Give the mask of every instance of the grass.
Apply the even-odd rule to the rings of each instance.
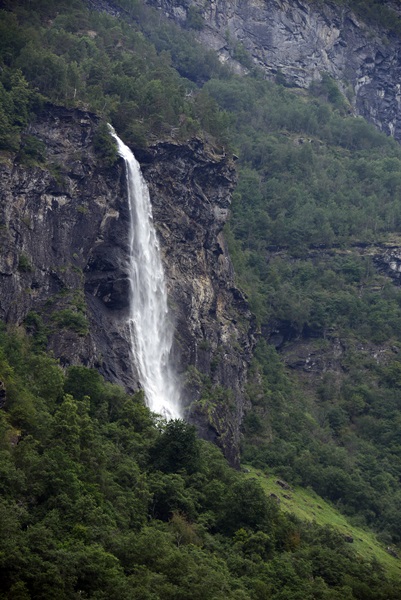
[[[376,538],[372,532],[352,525],[336,508],[324,500],[312,490],[300,487],[292,487],[288,489],[284,489],[277,483],[278,477],[273,475],[267,475],[261,471],[248,465],[242,465],[249,472],[245,475],[250,478],[256,478],[268,496],[274,494],[280,500],[280,507],[283,511],[291,513],[300,519],[306,521],[314,521],[319,525],[329,525],[336,528],[345,536],[349,536],[353,538],[352,546],[359,555],[366,559],[376,559],[385,569],[389,576],[397,578],[401,577],[401,560],[394,557],[388,553],[386,549]]]

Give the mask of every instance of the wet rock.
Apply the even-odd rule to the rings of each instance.
[[[95,154],[93,140],[97,125],[97,118],[90,113],[48,105],[29,127],[29,133],[46,143],[47,164],[42,168],[9,163],[0,164],[0,239],[3,249],[0,258],[0,317],[8,323],[21,325],[31,311],[40,315],[50,332],[47,346],[64,366],[80,364],[96,368],[109,380],[123,385],[130,391],[138,389],[138,375],[133,365],[127,321],[129,305],[128,254],[129,217],[123,159],[110,168],[103,165]],[[236,177],[232,160],[208,147],[199,138],[185,144],[162,142],[138,153],[149,188],[167,282],[171,312],[176,326],[174,354],[186,391],[185,398],[187,417],[197,425],[201,435],[219,444],[232,464],[238,466],[240,427],[245,409],[244,388],[253,342],[254,325],[245,297],[234,285],[234,275],[222,231],[227,218]],[[187,378],[189,368],[209,381],[219,392],[212,406],[199,404],[200,386]]]
[[[222,231],[227,218],[231,201],[231,192],[236,182],[236,174],[231,160],[224,154],[216,154],[198,138],[185,145],[169,142],[160,143],[149,148],[147,157],[142,155],[143,174],[149,185],[152,202],[154,221],[158,232],[167,282],[172,313],[176,326],[176,341],[175,350],[183,378],[188,367],[194,367],[201,374],[207,376],[213,385],[227,390],[215,402],[205,406],[195,402],[199,397],[196,383],[189,381],[186,388],[189,419],[197,425],[203,436],[221,446],[232,464],[239,465],[239,448],[240,426],[246,406],[243,392],[253,344],[254,323],[245,296],[234,286],[234,275]]]

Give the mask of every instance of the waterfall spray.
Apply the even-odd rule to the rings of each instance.
[[[173,331],[168,312],[167,295],[159,245],[153,223],[152,211],[148,188],[143,178],[139,165],[130,149],[120,139],[112,128],[110,130],[118,145],[118,152],[125,162],[127,187],[130,216],[129,253],[130,305],[130,312],[128,321],[133,359],[138,370],[140,381],[144,391],[147,404],[151,410],[169,419],[181,417],[180,394],[180,387],[171,362],[171,353],[173,338]]]

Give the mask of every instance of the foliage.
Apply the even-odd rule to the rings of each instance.
[[[145,146],[149,139],[203,135],[239,152],[239,179],[228,236],[237,273],[262,329],[277,321],[288,325],[294,337],[314,339],[317,352],[337,336],[346,346],[339,379],[329,369],[313,391],[285,369],[278,353],[262,340],[258,345],[247,391],[254,410],[245,417],[244,458],[320,493],[361,524],[376,527],[385,543],[400,543],[400,364],[394,351],[382,364],[360,348],[376,348],[385,341],[397,349],[401,341],[400,292],[377,273],[371,257],[353,249],[382,241],[401,227],[401,150],[361,119],[347,117],[347,103],[327,73],[302,94],[263,80],[255,71],[247,78],[233,77],[213,53],[197,45],[190,30],[183,32],[137,0],[116,0],[127,20],[88,10],[86,2],[54,0],[22,1],[5,3],[0,19],[0,148],[33,165],[46,161],[45,147],[25,129],[46,100],[66,106],[93,110],[102,120],[94,142],[100,161],[112,166],[117,154],[104,122],[109,119],[129,145]],[[17,332],[0,336],[0,378],[6,387],[6,404],[0,415],[1,484],[0,591],[1,598],[185,598],[286,599],[400,598],[399,584],[387,581],[378,563],[361,560],[338,534],[282,514],[256,483],[229,469],[218,450],[196,438],[192,427],[179,421],[156,425],[143,403],[142,393],[132,397],[102,379],[97,372],[77,365],[63,372],[56,361],[41,353],[48,334],[40,315],[29,313],[25,323],[33,342]],[[53,325],[86,335],[88,326],[82,306],[63,307],[50,318]],[[231,402],[226,392],[203,381],[200,402],[210,411],[220,402]],[[243,46],[229,41],[231,55],[248,68],[252,66]],[[201,28],[198,12],[190,12],[189,29]],[[19,271],[29,268],[21,255]]]
[[[328,499],[347,514],[355,518],[356,522],[382,531],[382,539],[396,544],[400,541],[398,528],[399,502],[398,481],[401,467],[396,439],[400,405],[395,402],[396,390],[391,374],[396,372],[396,362],[384,369],[379,369],[365,360],[365,364],[355,360],[353,365],[348,364],[348,373],[341,379],[330,371],[321,379],[316,400],[307,390],[303,391],[296,379],[285,372],[276,353],[262,343],[257,354],[257,373],[262,373],[263,387],[255,379],[248,392],[257,395],[254,405],[259,427],[252,427],[253,422],[247,419],[246,441],[243,450],[244,458],[260,468],[269,467],[292,483],[311,487],[319,494]],[[378,373],[383,378],[380,385],[377,380]]]
[[[53,313],[51,317],[52,321],[60,328],[65,328],[75,332],[82,336],[88,334],[88,322],[86,316],[80,312],[72,309],[67,308]]]
[[[195,438],[193,426],[175,420],[160,428],[144,406],[141,393],[131,397],[115,386],[105,383],[96,371],[72,366],[65,375],[55,360],[33,350],[28,337],[16,332],[9,334],[0,333],[0,377],[7,391],[6,405],[0,416],[1,487],[0,586],[2,598],[145,598],[226,598],[240,600],[263,597],[269,592],[271,598],[315,596],[318,573],[320,597],[341,598],[346,588],[348,598],[360,598],[352,591],[368,584],[376,598],[397,599],[400,588],[386,579],[379,567],[357,559],[342,540],[314,525],[307,527],[280,513],[275,503],[267,497],[258,483],[229,468],[218,449]]]
[[[44,163],[46,158],[46,149],[45,144],[41,140],[34,136],[27,135],[22,138],[21,143],[20,150],[18,156],[20,162],[30,165],[37,163]]]
[[[33,101],[34,95],[29,89],[28,83],[19,69],[11,69],[6,66],[0,71],[0,149],[15,151],[19,146],[21,129],[27,125],[30,111]]]
[[[250,260],[261,263],[261,257],[271,245],[286,246],[298,253],[309,245],[328,245],[354,240],[370,242],[397,228],[399,223],[399,187],[401,180],[401,152],[396,143],[380,134],[363,120],[341,116],[337,109],[338,100],[336,95],[333,108],[322,101],[305,102],[284,88],[256,79],[233,78],[229,81],[211,80],[205,86],[208,92],[232,118],[231,126],[234,143],[240,150],[240,181],[234,197],[232,228],[234,234],[241,242],[243,250],[253,254]]]
[[[184,469],[189,473],[194,473],[197,469],[199,460],[198,456],[199,452],[196,441],[196,431],[194,426],[185,423],[179,420],[174,420],[167,423],[152,452],[152,458],[156,468],[166,473],[175,472],[179,472]]]
[[[270,321],[281,323],[290,333],[290,337],[304,339],[315,354],[338,338],[347,351],[341,361],[342,375],[327,373],[312,390],[297,377],[286,373],[277,354],[263,342],[259,344],[249,396],[254,408],[245,421],[244,457],[260,468],[270,467],[293,482],[311,487],[362,522],[381,530],[383,538],[399,544],[399,448],[393,440],[393,423],[398,422],[400,407],[388,402],[397,392],[397,369],[383,378],[380,367],[362,349],[366,344],[373,356],[375,345],[399,343],[401,332],[401,297],[399,289],[378,273],[371,252],[362,250],[367,245],[382,242],[399,228],[401,155],[398,145],[361,120],[344,116],[344,103],[332,81],[324,76],[321,83],[313,86],[308,97],[301,98],[284,88],[258,79],[232,77],[228,80],[211,80],[203,87],[232,118],[230,136],[239,153],[239,183],[234,196],[230,226],[227,230],[231,253],[241,285],[248,293],[251,306],[262,329],[268,329]],[[385,447],[380,440],[385,430],[389,432]],[[387,481],[386,494],[382,495],[383,481]],[[369,381],[369,392],[360,384]]]
[[[180,32],[173,24],[160,21],[153,12],[138,2],[119,2],[128,21],[117,20],[106,13],[90,12],[81,1],[74,2],[74,8],[62,2],[39,2],[32,12],[28,0],[20,0],[1,12],[0,20],[4,33],[0,47],[0,130],[3,149],[18,150],[20,129],[28,122],[28,115],[38,109],[44,98],[59,104],[89,108],[111,122],[129,144],[145,146],[150,136],[186,137],[200,131],[200,124],[211,118],[210,111],[215,112],[211,133],[219,137],[225,127],[224,118],[220,124],[217,104],[201,108],[195,106],[192,95],[198,83],[202,83],[213,75],[225,72],[214,52],[204,50],[195,41],[191,32]],[[108,164],[114,163],[115,155],[111,142],[106,140],[106,131],[100,127],[95,142],[100,157]],[[43,148],[31,138],[27,138],[21,150],[21,158],[43,160]],[[203,23],[198,12],[190,8],[188,24],[191,29],[199,29]]]
[[[34,311],[30,311],[27,315],[24,322],[27,332],[32,336],[33,342],[35,348],[40,350],[44,350],[47,346],[48,332],[42,318],[39,314]]]
[[[378,25],[389,32],[399,35],[401,34],[401,24],[390,4],[389,6],[388,6],[380,0],[335,0],[336,4],[347,5],[365,22],[375,27]],[[319,2],[321,0],[311,0]]]
[[[18,264],[18,270],[23,273],[32,271],[32,266],[27,255],[23,253],[21,253],[19,257]]]
[[[331,530],[333,536],[340,535],[359,555],[377,560],[393,573],[395,577],[399,577],[401,567],[397,558],[391,555],[385,547],[381,544],[373,533],[355,525],[336,508],[331,503],[326,502],[309,488],[289,486],[275,475],[260,471],[246,464],[247,477],[252,478],[256,477],[267,495],[273,495],[279,503],[280,509],[291,514],[304,521],[313,521]],[[298,542],[294,538],[294,543]]]
[[[188,27],[197,30],[202,30],[204,26],[204,22],[200,10],[195,7],[196,6],[191,5],[188,9],[187,19],[186,23]]]
[[[117,158],[117,150],[113,139],[110,134],[109,128],[106,123],[101,123],[98,127],[95,134],[94,139],[94,148],[98,156],[103,163],[107,166],[112,166],[116,162]]]

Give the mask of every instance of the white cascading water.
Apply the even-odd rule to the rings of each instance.
[[[167,295],[159,246],[153,222],[152,211],[148,188],[144,180],[138,163],[129,147],[125,145],[110,126],[111,133],[117,142],[119,155],[125,160],[130,220],[130,253],[129,257],[131,298],[130,307],[129,326],[133,356],[148,407],[154,412],[160,414],[168,419],[181,418],[180,391],[178,380],[171,363],[171,352],[173,337],[172,327],[168,314]]]

